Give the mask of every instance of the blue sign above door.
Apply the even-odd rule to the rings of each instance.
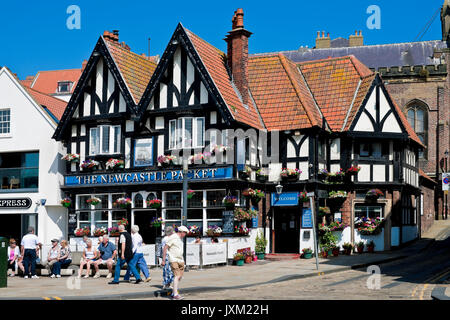
[[[313,226],[312,216],[312,212],[310,208],[303,208],[302,219],[302,228],[312,228]]]
[[[298,205],[298,192],[286,192],[281,194],[273,193],[271,195],[271,205],[274,206],[294,206]]]

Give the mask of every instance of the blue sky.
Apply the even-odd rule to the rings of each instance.
[[[346,37],[358,30],[362,30],[365,44],[376,44],[414,41],[416,37],[445,0],[374,0],[268,1],[264,0],[218,1],[213,0],[167,1],[139,0],[117,1],[95,0],[86,1],[78,0],[38,1],[2,1],[0,9],[3,13],[0,22],[0,66],[6,65],[22,79],[41,70],[47,70],[79,68],[83,59],[88,58],[99,36],[106,30],[120,29],[120,41],[125,41],[135,53],[148,53],[148,37],[151,37],[151,55],[162,54],[178,22],[218,48],[225,51],[226,45],[223,38],[231,28],[231,20],[234,10],[241,7],[245,10],[244,22],[246,29],[253,32],[249,44],[250,53],[267,52],[296,49],[301,46],[313,47],[318,29],[330,33],[331,38]],[[70,15],[65,12],[70,5],[78,5],[81,11],[81,30],[69,30],[65,24]],[[366,22],[370,15],[365,12],[370,5],[378,5],[381,10],[381,29],[368,29]],[[441,28],[439,14],[422,40],[432,40],[441,39]]]

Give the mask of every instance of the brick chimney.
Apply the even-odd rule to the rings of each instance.
[[[87,60],[83,60],[82,65],[81,72],[83,72],[87,64]]]
[[[326,48],[330,48],[331,44],[331,41],[329,33],[328,32],[326,38],[325,35],[325,31],[322,31],[322,38],[320,35],[320,31],[317,32],[316,44],[315,48],[317,49]]]
[[[228,34],[224,40],[227,42],[227,62],[232,75],[233,80],[243,99],[243,103],[247,105],[249,104],[248,82],[248,38],[253,34],[244,28],[243,19],[244,14],[242,8],[235,10],[232,22],[232,30],[228,32]]]
[[[363,44],[363,40],[362,31],[360,30],[358,35],[358,31],[355,31],[355,35],[350,35],[349,38],[349,47],[361,46],[365,45]]]

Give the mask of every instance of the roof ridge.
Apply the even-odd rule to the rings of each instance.
[[[363,74],[361,69],[365,67],[369,73],[367,76],[368,76],[374,73],[372,70],[371,70],[366,66],[358,59],[352,54],[348,55],[348,56],[352,64],[358,73],[361,80],[363,78]],[[357,61],[359,64],[359,65],[356,63]]]
[[[22,84],[25,88],[41,94],[45,95],[49,97],[57,100],[67,104],[68,102],[64,100],[51,95],[35,89]]]
[[[295,64],[300,65],[305,65],[310,64],[321,63],[331,61],[346,60],[350,59],[351,61],[351,55],[344,55],[346,56],[334,57],[330,57],[322,59],[315,60],[311,60],[300,62],[295,62]]]
[[[293,76],[287,65],[288,64],[288,60],[284,55],[280,53],[278,56],[283,67],[286,72],[291,83],[302,106],[305,111],[312,126],[316,125],[320,125],[315,121],[314,117],[308,107],[307,108],[301,97],[300,89],[293,79]],[[314,101],[316,100],[313,97]]]
[[[158,64],[147,58],[151,58],[151,56],[142,56],[142,54],[139,54],[130,50],[124,48],[118,43],[113,42],[108,40],[105,40],[102,35],[101,37],[104,39],[105,42],[114,46],[125,52],[132,54],[144,61],[155,64],[155,65]]]

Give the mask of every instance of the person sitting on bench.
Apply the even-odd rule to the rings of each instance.
[[[114,260],[117,254],[116,246],[111,242],[109,242],[109,236],[104,234],[102,243],[100,243],[97,250],[100,254],[99,259],[94,262],[94,267],[96,272],[94,278],[99,278],[100,276],[99,269],[99,265],[107,265],[109,272],[107,276],[108,279],[112,277],[112,275]]]

